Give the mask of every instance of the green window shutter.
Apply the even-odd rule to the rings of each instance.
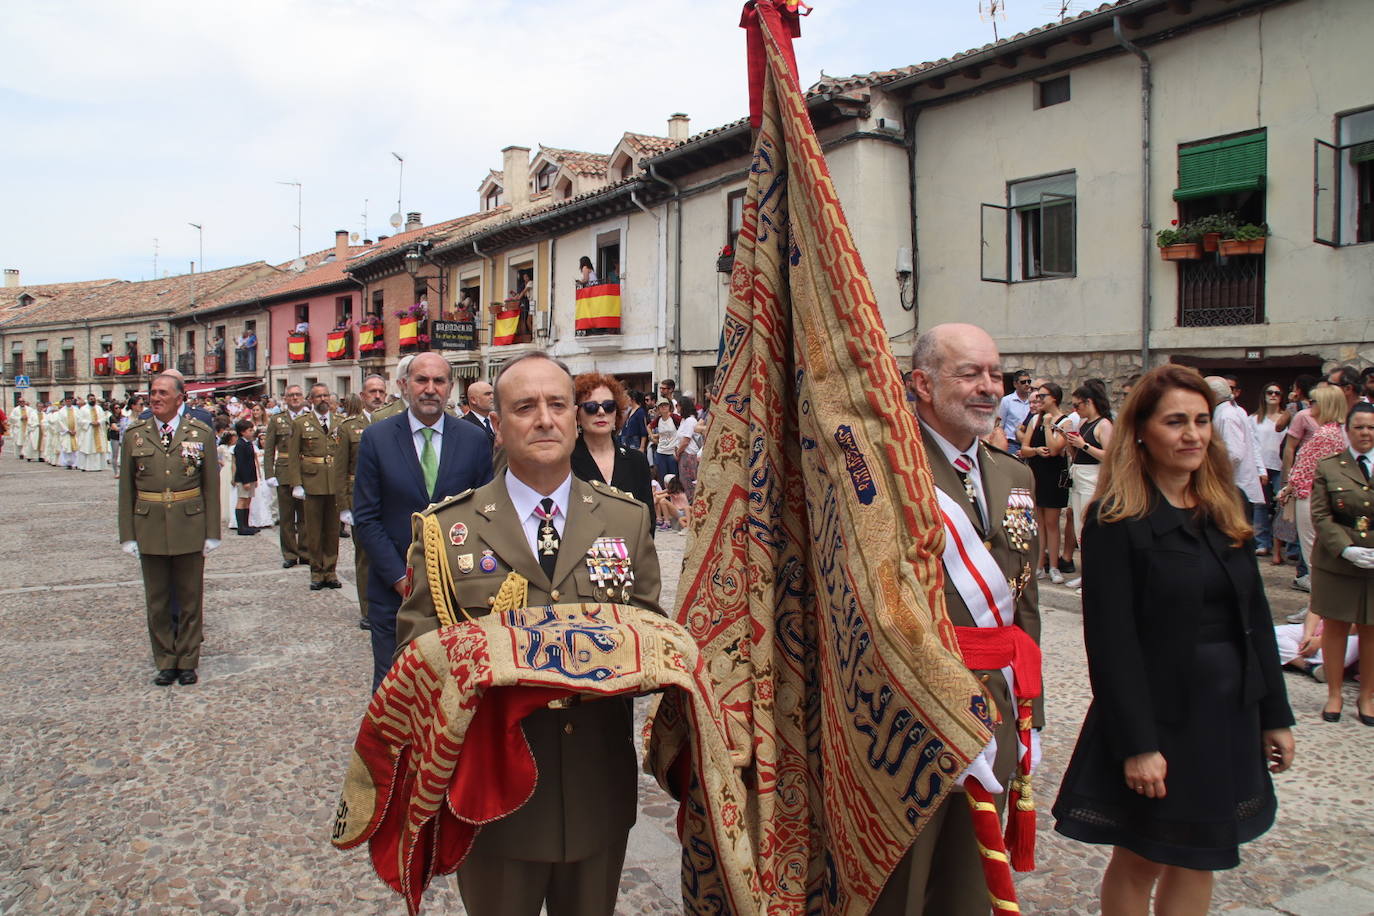
[[[1186,200],[1261,188],[1266,174],[1267,155],[1266,134],[1261,133],[1197,146],[1179,149],[1179,186],[1172,196],[1177,200]]]
[[[1349,146],[1349,161],[1353,164],[1374,160],[1374,141],[1368,141]]]

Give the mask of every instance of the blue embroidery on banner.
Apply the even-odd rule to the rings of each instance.
[[[851,478],[857,498],[865,505],[871,504],[878,493],[871,473],[850,427],[846,425],[840,425],[834,435],[835,441],[845,452],[845,467]]]

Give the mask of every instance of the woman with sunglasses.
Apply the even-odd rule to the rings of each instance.
[[[655,513],[650,470],[642,455],[632,452],[617,444],[614,438],[622,407],[628,402],[621,384],[613,377],[593,372],[577,375],[574,380],[579,435],[571,457],[572,471],[579,479],[590,482],[599,481],[631,494],[645,505],[652,517]]]
[[[1274,531],[1273,523],[1276,507],[1275,496],[1281,471],[1281,449],[1283,434],[1290,417],[1283,404],[1283,390],[1280,385],[1271,382],[1265,385],[1259,407],[1252,417],[1255,426],[1255,435],[1262,461],[1267,471],[1266,502],[1253,506],[1253,524],[1255,529],[1256,554],[1262,556],[1272,553],[1274,564],[1282,564],[1283,544]]]

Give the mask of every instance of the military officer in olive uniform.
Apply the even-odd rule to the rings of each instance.
[[[1014,600],[1013,622],[1039,643],[1038,588],[1034,574],[1039,553],[1038,534],[1034,526],[1033,476],[1028,467],[1004,451],[987,446],[980,438],[992,432],[1002,392],[1000,355],[991,337],[977,326],[947,323],[927,330],[918,339],[908,386],[913,395],[929,464],[936,487],[960,504],[1009,586]],[[988,914],[987,888],[967,802],[960,789],[946,797],[890,878],[871,912],[875,916]],[[996,704],[1001,720],[995,731],[996,757],[990,769],[1005,789],[1016,767],[1018,748],[1016,705],[1001,670],[973,670]],[[944,594],[949,618],[955,627],[974,627],[979,624],[949,575],[945,576]],[[1043,711],[1037,699],[1032,726],[1043,727]],[[994,795],[1000,807],[1006,795]]]
[[[340,526],[336,499],[338,482],[333,468],[340,449],[340,420],[331,412],[329,388],[321,382],[310,388],[311,409],[295,419],[289,446],[288,479],[292,485],[292,496],[304,504],[304,522],[301,529],[300,542],[309,559],[311,574],[310,590],[341,587],[336,571]]]
[[[1356,402],[1347,415],[1346,427],[1349,449],[1317,462],[1310,493],[1310,511],[1315,538],[1311,551],[1312,589],[1311,609],[1323,618],[1322,652],[1325,659],[1341,659],[1352,624],[1359,636],[1360,680],[1357,715],[1364,725],[1374,725],[1374,479],[1374,403]],[[1340,716],[1342,676],[1333,673],[1327,677],[1328,697],[1322,717]]]
[[[282,411],[269,416],[264,441],[263,466],[268,478],[266,484],[276,487],[279,521],[279,537],[284,569],[309,563],[309,555],[301,535],[304,518],[304,503],[293,497],[289,466],[291,455],[289,446],[294,420],[307,412],[304,402],[304,393],[300,385],[289,385],[284,392]]]
[[[566,368],[541,352],[509,362],[496,381],[496,421],[507,448],[508,470],[486,485],[437,504],[415,517],[414,529],[418,534],[427,514],[437,519],[456,586],[457,604],[472,617],[487,614],[501,585],[512,572],[527,580],[528,605],[615,600],[659,612],[659,570],[647,507],[629,495],[573,478],[570,460],[576,437],[573,381]],[[637,812],[637,766],[630,701],[620,698],[556,705],[528,716],[522,724],[538,767],[539,781],[530,800],[508,817],[480,828],[470,854],[458,870],[458,884],[468,913],[474,916],[536,916],[546,901],[548,913],[608,916],[614,912],[626,841]],[[417,539],[407,556],[409,591],[397,615],[397,653],[416,637],[437,627],[422,545]],[[596,554],[619,558],[619,562],[592,563]]]
[[[148,626],[159,686],[195,684],[202,636],[203,558],[220,544],[219,472],[213,429],[180,411],[185,396],[184,383],[177,375],[158,375],[149,387],[152,416],[129,424],[121,451],[118,496],[118,527],[122,549],[141,560]],[[174,622],[171,608],[173,592],[180,606],[179,619]]]
[[[385,380],[381,375],[371,374],[364,379],[360,395],[363,405],[363,413],[345,418],[339,425],[339,453],[333,467],[336,478],[335,489],[341,522],[353,526],[352,507],[358,450],[364,430],[375,420],[385,401]],[[361,540],[354,539],[354,562],[360,612],[359,628],[369,630],[367,588],[368,560]]]

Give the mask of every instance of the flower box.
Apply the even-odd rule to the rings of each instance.
[[[1258,255],[1264,252],[1266,245],[1266,237],[1246,240],[1232,239],[1220,240],[1219,252],[1222,256],[1249,255]]]
[[[1187,260],[1201,260],[1203,253],[1203,247],[1201,242],[1193,242],[1168,245],[1160,247],[1161,258],[1166,261]]]

